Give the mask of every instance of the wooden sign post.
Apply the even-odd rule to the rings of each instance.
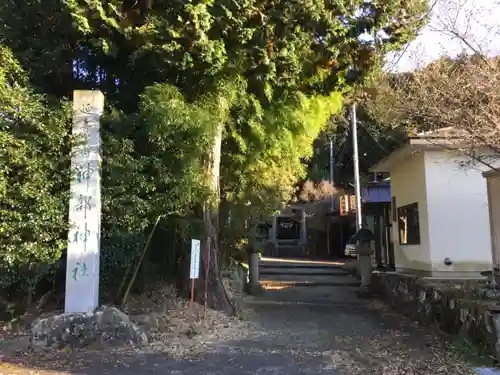
[[[191,286],[191,310],[194,302],[194,296],[195,280],[199,278],[200,262],[200,240],[192,239],[191,248],[190,272]]]

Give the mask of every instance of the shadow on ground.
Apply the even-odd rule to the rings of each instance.
[[[241,339],[222,342],[207,342],[202,351],[182,360],[175,360],[162,353],[145,353],[138,350],[100,348],[72,353],[40,353],[36,355],[12,354],[4,359],[4,366],[12,366],[8,372],[0,364],[0,373],[17,374],[29,374],[28,369],[43,374],[66,373],[87,375],[115,374],[126,375],[159,374],[192,375],[232,375],[261,374],[288,375],[325,374],[336,375],[395,374],[420,374],[424,375],[453,374],[474,374],[467,365],[453,359],[446,351],[444,339],[434,331],[420,327],[415,323],[389,310],[376,300],[363,300],[356,298],[354,287],[317,287],[289,287],[268,291],[259,297],[249,298],[245,305],[244,317],[250,324],[251,328]]]

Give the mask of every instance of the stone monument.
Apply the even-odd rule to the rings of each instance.
[[[71,162],[72,178],[70,186],[69,218],[70,226],[68,237],[65,303],[65,314],[42,317],[34,321],[31,326],[32,342],[34,346],[63,348],[68,346],[72,348],[83,347],[97,341],[101,342],[132,343],[138,345],[148,344],[147,336],[142,329],[133,323],[127,315],[114,307],[102,307],[98,309],[101,211],[100,172],[100,129],[99,122],[104,106],[104,97],[100,91],[75,91],[73,102],[73,131],[74,143]]]
[[[68,237],[65,304],[65,313],[80,313],[93,312],[98,306],[100,243],[101,209],[100,174],[100,126],[99,122],[104,106],[104,95],[99,91],[84,91],[76,90],[73,97],[73,127],[72,132],[74,139],[71,164],[72,176],[70,188],[69,217],[70,227]]]

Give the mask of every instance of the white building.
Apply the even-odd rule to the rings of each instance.
[[[488,203],[487,184],[481,173],[490,169],[477,160],[490,164],[496,162],[498,157],[482,154],[474,158],[464,155],[458,148],[459,139],[451,139],[449,133],[441,131],[440,134],[428,133],[409,138],[406,144],[385,158],[371,169],[375,172],[390,172],[391,177],[392,213],[392,232],[396,271],[440,278],[478,277],[482,271],[492,270],[492,252]]]
[[[500,262],[500,170],[490,170],[483,173],[487,183],[488,201],[489,205],[490,223],[491,242],[493,261],[497,276],[499,274]]]

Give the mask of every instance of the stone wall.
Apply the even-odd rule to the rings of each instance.
[[[438,326],[445,332],[454,335],[462,335],[481,348],[485,347],[500,361],[500,306],[498,297],[488,289],[485,282],[448,281],[444,282],[426,280],[413,276],[390,273],[375,273],[373,279],[373,288],[390,304],[397,310],[423,324],[434,324]]]

